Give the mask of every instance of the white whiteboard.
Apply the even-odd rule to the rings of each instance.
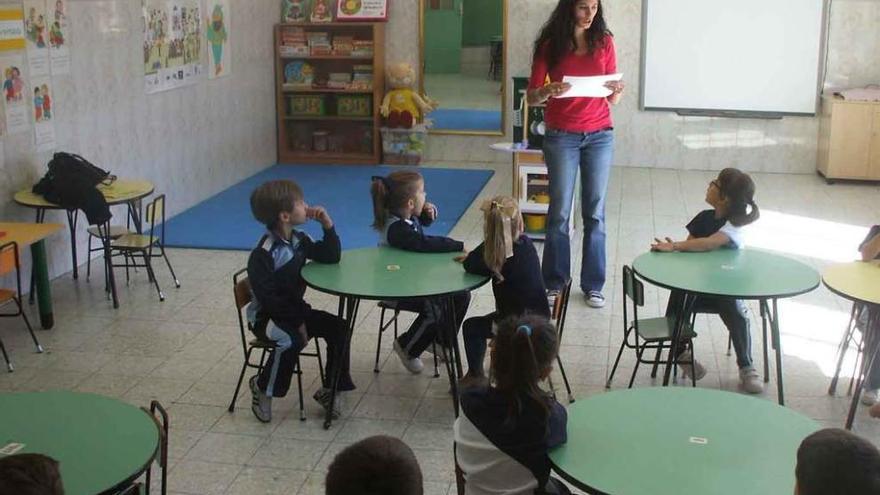
[[[641,96],[643,109],[698,110],[741,112],[763,112],[783,114],[815,114],[817,108],[820,62],[823,32],[823,0],[644,0],[643,12]]]

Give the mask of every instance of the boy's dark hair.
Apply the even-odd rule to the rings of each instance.
[[[423,495],[422,474],[417,460],[412,450],[398,438],[380,435],[367,438],[349,446],[336,455],[329,467],[325,482],[325,495]]]
[[[373,202],[374,218],[373,228],[379,231],[383,231],[388,222],[389,214],[405,206],[408,200],[413,199],[419,191],[419,187],[424,181],[423,176],[415,170],[398,170],[385,177],[373,177],[370,189]]]
[[[760,211],[754,200],[755,184],[749,175],[735,168],[725,168],[718,174],[717,183],[721,196],[728,200],[727,219],[735,226],[744,226],[752,223],[760,218]]]
[[[59,469],[59,463],[50,457],[40,454],[18,454],[0,458],[0,493],[20,495],[65,495]]]
[[[250,199],[251,210],[255,219],[270,229],[274,228],[280,213],[293,211],[295,202],[304,199],[303,192],[299,185],[290,180],[273,180],[264,183],[256,188],[252,193]]]
[[[827,495],[831,494],[866,495],[880,493],[880,451],[868,441],[846,430],[830,428],[818,431],[804,439],[797,451],[797,465],[795,471],[799,495]]]
[[[523,407],[522,399],[526,398],[536,403],[547,415],[549,411],[546,393],[540,388],[541,374],[552,365],[558,350],[558,339],[555,327],[547,318],[537,315],[526,315],[506,318],[497,325],[497,332],[493,341],[490,363],[490,379],[496,389],[506,397],[509,405],[508,416],[509,420],[518,416]]]

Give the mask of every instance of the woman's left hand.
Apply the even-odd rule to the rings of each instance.
[[[606,88],[612,91],[613,95],[621,94],[624,90],[625,86],[625,82],[621,80],[619,81],[607,81],[604,85]]]

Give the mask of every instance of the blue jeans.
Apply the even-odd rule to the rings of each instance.
[[[578,171],[580,176],[584,233],[580,287],[585,292],[602,290],[605,282],[606,258],[605,199],[612,161],[614,140],[613,131],[609,129],[588,133],[575,133],[548,128],[543,143],[543,151],[548,170],[550,200],[542,269],[546,287],[551,290],[561,288],[570,276],[570,217]]]

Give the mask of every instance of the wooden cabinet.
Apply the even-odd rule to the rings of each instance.
[[[872,102],[851,102],[838,97],[822,97],[822,107],[819,132],[817,166],[817,170],[830,183],[836,179],[871,180],[880,181],[880,103]]]
[[[381,160],[380,109],[384,92],[384,23],[359,23],[333,22],[329,23],[284,23],[275,26],[275,49],[278,162],[296,164],[306,163],[375,164]]]

